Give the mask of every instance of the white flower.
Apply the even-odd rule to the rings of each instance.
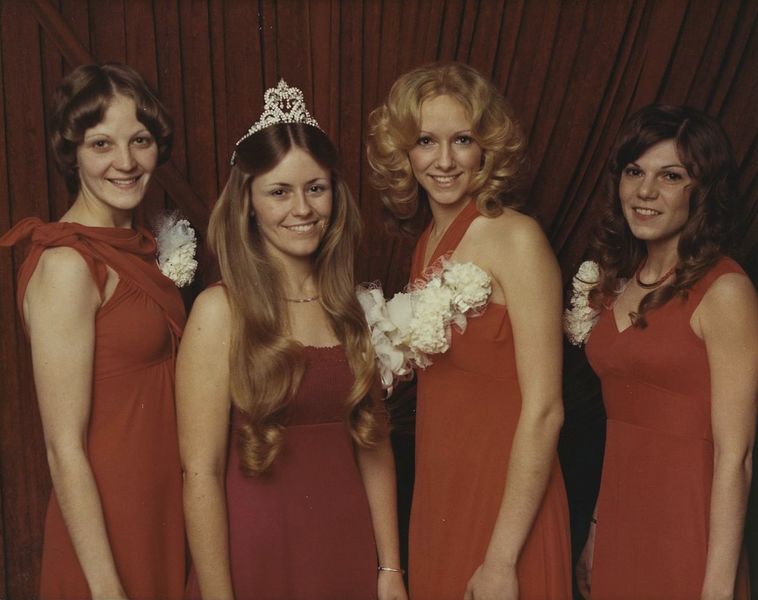
[[[572,296],[570,301],[571,307],[564,311],[563,320],[563,327],[567,337],[573,345],[581,346],[586,341],[600,314],[600,310],[590,306],[588,299],[589,292],[599,283],[599,266],[593,261],[586,261],[581,264],[577,273],[572,280]]]
[[[385,389],[391,389],[396,377],[404,376],[410,373],[411,369],[401,338],[400,330],[389,314],[393,314],[398,321],[402,321],[403,305],[407,305],[410,314],[410,302],[403,302],[407,294],[397,294],[390,303],[386,303],[380,287],[358,287],[357,292],[357,297],[364,311],[371,333],[372,342],[377,358],[377,362],[382,384]]]
[[[448,326],[453,314],[452,300],[453,296],[451,290],[442,284],[442,279],[438,277],[429,281],[427,286],[414,292],[413,312],[414,316],[410,324],[410,334],[409,345],[423,353],[432,354],[445,352],[449,347],[449,335]]]
[[[172,212],[160,216],[156,221],[153,228],[156,238],[158,253],[157,262],[162,273],[173,281],[177,287],[182,287],[192,282],[198,264],[194,257],[197,243],[195,233],[186,219],[179,219],[178,212]]]
[[[448,261],[443,272],[444,283],[451,291],[453,296],[452,301],[456,311],[464,313],[470,310],[478,310],[484,307],[491,293],[491,281],[486,272],[473,263],[457,263]]]
[[[444,259],[436,272],[429,273],[427,280],[422,280],[410,287],[409,291],[396,294],[389,302],[385,302],[379,285],[361,286],[357,289],[358,298],[366,316],[376,353],[379,371],[384,387],[390,390],[395,379],[410,375],[413,368],[425,368],[433,363],[429,354],[443,353],[449,349],[451,338],[451,324],[461,332],[465,331],[467,316],[475,316],[483,310],[491,292],[491,282],[489,277],[482,269],[471,263],[454,263]]]

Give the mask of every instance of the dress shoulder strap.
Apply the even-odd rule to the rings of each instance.
[[[411,270],[411,280],[421,277],[426,267],[431,265],[441,257],[453,252],[458,246],[474,219],[481,215],[474,201],[469,201],[455,217],[443,235],[429,260],[428,266],[423,264],[431,231],[432,223],[429,224],[419,238],[414,252]]]
[[[746,274],[740,266],[734,259],[723,255],[706,274],[701,279],[697,281],[689,291],[686,302],[689,315],[695,310],[710,287],[720,276],[730,273],[735,273]]]
[[[469,201],[455,218],[442,237],[429,262],[433,262],[442,256],[455,250],[468,230],[473,220],[482,215],[475,202]]]

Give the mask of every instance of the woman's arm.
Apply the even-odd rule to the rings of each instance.
[[[521,411],[507,467],[507,483],[484,561],[470,581],[466,597],[477,600],[489,598],[518,598],[516,564],[542,501],[555,460],[558,435],[563,421],[561,386],[562,338],[560,318],[562,305],[560,272],[552,250],[536,222],[525,216],[510,212],[493,221],[478,220],[481,229],[477,245],[487,254],[480,254],[504,294],[513,332],[517,372],[522,399]]]
[[[702,599],[732,598],[742,542],[745,515],[752,471],[752,449],[755,435],[756,413],[756,402],[758,395],[758,301],[752,285],[745,275],[729,274],[721,277],[711,286],[693,315],[693,329],[702,335],[707,351],[711,381],[711,414],[714,445],[714,473],[712,485],[707,559]]]
[[[184,475],[183,495],[187,534],[202,597],[209,600],[233,599],[228,543],[228,527],[225,490],[225,479],[230,409],[229,372],[230,311],[224,287],[216,286],[204,291],[195,301],[182,339],[177,362],[177,412],[180,449]]]
[[[585,600],[590,600],[591,596],[591,590],[592,568],[594,560],[594,549],[596,533],[597,517],[597,507],[595,507],[589,529],[586,541],[581,553],[577,561],[575,572],[578,591]]]
[[[95,343],[95,316],[101,302],[97,288],[85,261],[75,250],[63,247],[45,250],[42,254],[25,294],[24,310],[30,336],[35,384],[42,422],[49,466],[55,494],[76,554],[93,598],[126,599],[109,543],[100,497],[87,455],[87,435],[90,417]]]
[[[400,567],[394,458],[389,438],[388,437],[372,448],[357,447],[357,460],[368,499],[377,549],[377,553],[380,566],[398,569],[398,571],[380,571],[378,575],[378,586],[379,600],[403,600],[407,598]]]

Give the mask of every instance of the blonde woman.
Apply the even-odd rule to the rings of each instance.
[[[570,564],[567,504],[555,447],[563,417],[561,395],[561,287],[559,270],[549,244],[536,222],[517,210],[513,192],[522,167],[525,142],[501,94],[481,74],[466,65],[452,63],[423,66],[398,78],[384,104],[371,114],[368,153],[375,184],[399,228],[413,233],[431,217],[417,243],[411,270],[412,281],[437,268],[443,258],[479,266],[491,279],[492,292],[484,315],[469,320],[465,333],[453,332],[449,351],[433,357],[433,365],[417,372],[416,474],[410,528],[409,567],[411,597],[415,600],[561,599],[570,597]]]
[[[185,471],[185,504],[188,536],[194,563],[187,596],[215,600],[265,598],[269,600],[406,599],[399,560],[395,505],[394,463],[387,435],[386,415],[377,402],[373,353],[362,312],[353,292],[352,261],[361,223],[355,203],[337,171],[337,150],[306,111],[300,90],[281,83],[267,92],[264,113],[236,146],[230,178],[213,211],[209,228],[209,243],[218,259],[223,281],[200,294],[193,308],[178,360],[178,406],[181,454]]]

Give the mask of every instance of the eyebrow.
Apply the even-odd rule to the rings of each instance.
[[[460,130],[452,133],[454,134],[451,135],[459,135],[466,134],[473,135],[473,130],[471,129],[463,129],[465,130]],[[419,135],[425,134],[429,135],[433,135],[433,133],[427,130],[423,129],[419,130]]]
[[[658,170],[666,169],[671,168],[678,168],[685,169],[686,171],[686,167],[682,164],[674,163],[675,164],[665,165],[658,167]],[[639,167],[641,166],[635,161],[631,161],[628,165],[633,165]]]
[[[129,137],[133,137],[141,135],[148,135],[152,136],[152,133],[147,128],[143,128],[131,134]],[[92,137],[102,136],[110,138],[112,136],[107,133],[103,132],[95,132],[88,135],[85,134],[83,139],[85,140]]]
[[[293,187],[293,183],[283,182],[273,182],[269,184],[266,184],[266,187]],[[313,179],[312,179],[305,182],[306,185],[314,183],[320,181],[326,181],[330,178],[326,177],[318,177]]]

